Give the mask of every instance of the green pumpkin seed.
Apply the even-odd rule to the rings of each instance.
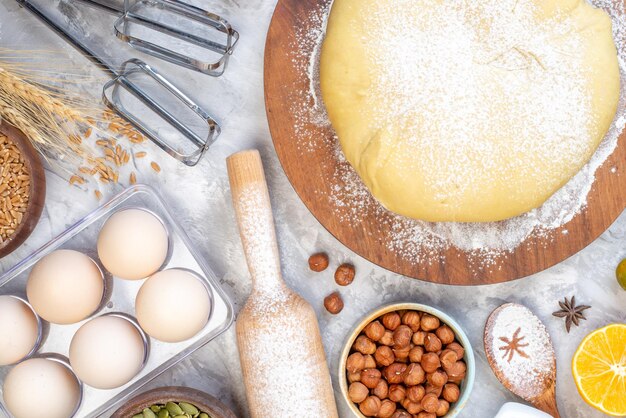
[[[211,418],[208,414],[204,413],[201,413],[198,418]]]
[[[190,415],[195,415],[199,413],[198,409],[194,405],[184,402],[180,402],[179,405],[184,412]]]
[[[173,418],[189,418],[188,415],[184,414],[180,414],[182,415],[178,415]]]
[[[155,413],[158,413],[162,408],[162,407],[158,405],[154,405],[149,408]]]
[[[184,415],[184,411],[180,408],[180,406],[172,402],[167,402],[166,407],[170,414],[174,416],[175,418],[180,415]]]
[[[131,418],[143,418],[143,414],[141,413],[140,414],[136,414]]]
[[[145,408],[142,412],[142,414],[143,418],[157,418],[156,414],[150,409],[149,408]]]
[[[170,418],[170,415],[168,410],[164,408],[160,410],[158,414],[158,418]]]

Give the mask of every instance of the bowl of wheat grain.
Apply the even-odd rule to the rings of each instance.
[[[20,246],[30,235],[39,221],[44,206],[46,191],[46,186],[44,170],[39,155],[32,145],[29,139],[19,130],[4,122],[0,122],[0,258],[4,257]]]

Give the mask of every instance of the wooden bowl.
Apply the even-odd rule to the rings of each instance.
[[[39,155],[29,140],[21,131],[10,125],[4,122],[0,122],[0,133],[6,136],[15,144],[22,154],[31,179],[28,206],[21,223],[18,226],[14,234],[11,238],[0,245],[0,258],[9,254],[19,247],[30,235],[39,221],[44,207],[46,192],[46,183],[44,169]]]
[[[468,400],[474,384],[475,374],[475,360],[471,343],[458,323],[448,315],[437,309],[429,306],[417,303],[397,303],[384,306],[373,311],[364,317],[357,325],[349,336],[342,351],[339,366],[339,372],[338,377],[343,400],[346,402],[356,417],[362,418],[366,418],[359,410],[357,405],[352,402],[348,396],[348,382],[345,376],[347,359],[350,354],[351,348],[355,340],[367,325],[386,313],[402,310],[413,310],[427,313],[440,319],[442,323],[447,325],[454,331],[457,340],[463,347],[465,351],[464,360],[467,367],[466,376],[460,387],[460,397],[458,401],[450,405],[449,412],[443,417],[448,418],[456,417],[464,407]]]
[[[195,389],[183,387],[161,387],[143,393],[135,397],[130,400],[113,414],[111,418],[129,418],[149,407],[155,404],[165,404],[170,401],[175,402],[185,402],[193,405],[203,412],[207,413],[212,418],[237,418],[235,414],[225,405],[214,397],[201,391]]]

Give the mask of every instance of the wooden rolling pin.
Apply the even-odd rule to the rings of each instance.
[[[244,250],[253,283],[251,294],[237,318],[237,339],[250,413],[252,418],[338,417],[330,376],[315,312],[305,300],[287,287],[282,278],[274,223],[267,186],[259,153],[251,150],[235,154],[227,159],[232,197]]]

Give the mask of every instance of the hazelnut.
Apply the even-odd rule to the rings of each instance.
[[[361,371],[353,373],[348,372],[347,374],[347,378],[349,383],[358,382],[360,381]]]
[[[372,394],[376,396],[380,399],[382,400],[387,398],[388,396],[388,386],[387,382],[383,379],[380,379],[376,387],[372,390]]]
[[[420,412],[416,417],[417,418],[436,418],[436,414],[434,413],[427,412],[423,411],[424,412]]]
[[[420,327],[421,316],[418,312],[414,311],[407,311],[402,317],[402,323],[410,327],[413,332],[419,331]]]
[[[424,348],[421,346],[414,346],[409,352],[409,360],[412,362],[416,363],[420,363],[423,355],[424,353]]]
[[[364,356],[365,364],[365,369],[373,369],[377,367],[376,362],[373,356],[368,354]]]
[[[373,417],[377,415],[379,411],[382,404],[381,400],[374,396],[369,396],[363,401],[359,405],[359,409],[364,416]]]
[[[403,410],[396,410],[396,411],[392,416],[391,418],[412,418],[412,415],[407,412]]]
[[[424,345],[424,349],[425,347],[426,351],[433,352],[439,352],[442,348],[442,343],[440,339],[433,333],[428,333],[425,338]]]
[[[426,375],[427,382],[436,387],[442,387],[446,384],[448,380],[448,376],[447,375],[444,371],[438,370],[434,372]]]
[[[466,364],[462,361],[457,361],[453,365],[443,370],[445,370],[449,377],[449,380],[455,383],[460,380],[464,379],[466,372]]]
[[[395,402],[392,401],[388,399],[382,401],[380,409],[378,413],[377,417],[382,418],[390,418],[395,412],[397,407]]]
[[[439,400],[439,404],[438,408],[435,413],[437,417],[441,417],[445,416],[448,412],[450,407],[450,404],[445,400]]]
[[[460,396],[460,391],[459,387],[455,384],[451,383],[447,383],[444,387],[442,393],[443,398],[450,403],[455,403],[453,402],[459,401],[458,400]]]
[[[393,331],[389,330],[385,330],[384,334],[378,342],[383,345],[388,346],[392,346],[393,344]]]
[[[410,328],[406,325],[399,325],[395,330],[393,334],[394,348],[404,348],[408,346],[411,342],[411,340],[413,333]]]
[[[427,333],[424,331],[418,331],[413,334],[412,339],[412,343],[416,345],[420,346],[424,345],[425,339]]]
[[[425,390],[428,395],[428,393],[435,394],[438,398],[441,394],[443,389],[442,387],[436,387],[430,384],[431,383],[426,383],[425,386]]]
[[[431,331],[437,329],[440,325],[440,321],[437,317],[427,314],[423,314],[421,320],[420,326],[423,331]]]
[[[455,351],[448,349],[446,349],[440,353],[440,361],[444,369],[449,368],[456,363],[458,359],[457,355]]]
[[[458,359],[462,359],[464,356],[464,349],[458,342],[454,342],[452,343],[447,345],[446,348],[455,351],[457,355]]]
[[[423,369],[427,373],[432,373],[438,369],[441,365],[439,357],[436,353],[427,353],[422,356],[422,359],[420,363]]]
[[[334,275],[335,280],[338,285],[342,286],[346,286],[350,285],[353,281],[355,276],[355,269],[353,265],[349,264],[341,264],[337,269]]]
[[[385,333],[385,327],[380,323],[381,322],[377,320],[370,323],[364,328],[364,332],[367,337],[374,341],[378,341],[382,338]]]
[[[424,411],[434,413],[436,412],[439,406],[439,400],[437,395],[433,393],[429,393],[425,394],[421,401],[421,405],[424,410]]]
[[[382,316],[382,322],[385,327],[389,330],[393,331],[398,327],[401,325],[401,319],[398,313],[394,312],[390,312]]]
[[[406,389],[403,385],[393,384],[389,386],[388,395],[389,399],[395,402],[401,402],[405,399],[406,395]]]
[[[310,256],[308,261],[310,269],[315,272],[320,272],[324,270],[328,267],[329,263],[329,259],[327,253],[317,253]]]
[[[333,314],[337,314],[342,311],[344,307],[344,303],[341,296],[338,292],[334,292],[327,296],[324,300],[324,306],[329,313]]]
[[[350,384],[348,391],[348,396],[351,401],[355,403],[360,403],[366,399],[369,394],[369,390],[366,386],[359,382],[355,382]]]
[[[425,394],[425,390],[424,386],[420,385],[416,385],[408,388],[406,394],[407,397],[413,402],[420,403]]]
[[[410,351],[410,346],[407,346],[407,347],[399,349],[397,348],[393,348],[392,350],[394,354],[395,358],[397,362],[407,362]]]
[[[347,358],[346,365],[346,370],[350,373],[354,373],[361,372],[365,367],[365,358],[362,354],[358,352],[354,352]]]
[[[361,372],[361,377],[360,382],[368,388],[373,390],[378,384],[381,379],[381,374],[380,370],[376,369],[366,369]]]
[[[437,336],[441,341],[444,344],[448,344],[452,343],[455,339],[455,334],[450,327],[446,325],[441,325],[435,332]]]
[[[367,337],[361,334],[355,341],[353,345],[353,349],[363,354],[374,354],[376,350],[376,344]]]
[[[402,403],[402,405],[407,411],[409,413],[413,415],[418,413],[423,410],[423,409],[420,403],[411,402],[407,397]]]
[[[408,386],[412,386],[420,384],[425,381],[425,373],[420,364],[415,363],[411,363],[407,368],[404,375],[404,383]]]
[[[383,374],[388,383],[395,384],[402,383],[404,379],[404,375],[407,368],[407,364],[398,363],[394,363],[384,368]]]
[[[376,351],[374,356],[377,364],[381,366],[387,366],[391,364],[395,361],[395,356],[391,348],[387,346],[379,346]]]

